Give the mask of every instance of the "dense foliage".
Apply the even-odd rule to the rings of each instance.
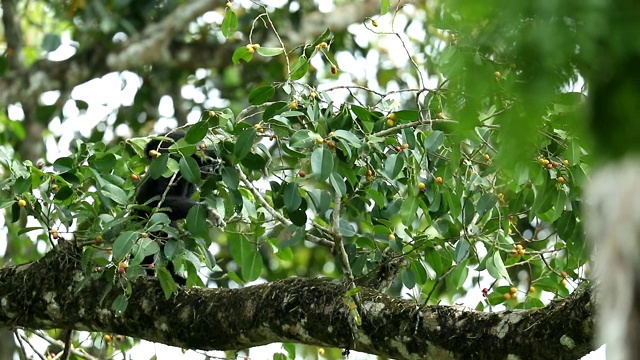
[[[590,31],[583,26],[593,13],[589,5],[466,1],[419,2],[393,7],[386,1],[367,19],[353,19],[353,29],[335,28],[291,44],[296,29],[303,34],[305,13],[317,12],[312,4],[271,8],[257,3],[229,3],[216,9],[212,21],[201,17],[168,41],[177,55],[194,45],[216,59],[199,58],[177,64],[162,63],[130,67],[142,81],[131,104],[111,106],[104,122],[70,144],[70,154],[46,161],[27,160],[12,151],[28,133],[7,111],[0,121],[4,145],[0,158],[3,168],[1,208],[5,210],[12,259],[20,262],[40,257],[33,249],[73,240],[85,246],[83,262],[89,281],[100,279],[123,291],[111,308],[125,312],[128,299],[137,293],[130,280],[145,275],[144,257],[161,251],[157,233],[166,233],[164,255],[188,277],[188,286],[237,287],[259,279],[267,281],[294,276],[341,278],[355,288],[347,296],[355,296],[366,281],[390,260],[403,261],[387,292],[411,297],[421,304],[462,302],[479,310],[543,307],[552,298],[567,296],[583,279],[589,256],[581,220],[581,185],[589,170],[589,153],[579,120],[585,99],[581,72],[590,66],[584,59]],[[186,2],[33,1],[18,5],[28,16],[20,23],[36,35],[24,46],[25,67],[37,66],[44,54],[59,49],[63,32],[79,43],[76,58],[90,50],[105,57],[155,23],[160,23]],[[145,176],[183,177],[200,185],[199,199],[225,216],[227,227],[215,230],[207,226],[205,206],[194,208],[178,230],[162,212],[142,221],[130,216],[136,187]],[[166,94],[172,98],[177,125],[188,134],[167,153],[150,162],[142,154],[151,122],[158,118],[157,105]],[[63,123],[92,109],[72,88],[60,88],[54,103],[32,103],[38,123]],[[192,156],[202,145],[215,150],[224,161],[221,177],[203,181]],[[177,289],[164,263],[155,268],[167,298]],[[2,60],[2,74],[10,75],[9,46]],[[135,137],[112,136],[124,124]],[[39,17],[45,25],[36,31],[28,19]],[[106,74],[102,61],[90,78]],[[45,132],[45,138],[55,141],[60,134]],[[197,96],[183,98],[185,88]]]

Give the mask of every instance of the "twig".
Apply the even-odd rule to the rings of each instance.
[[[342,262],[343,272],[346,277],[351,289],[355,289],[356,287],[355,280],[343,242],[342,236],[340,232],[340,227],[341,197],[340,193],[336,191],[334,198],[334,205],[332,217],[333,227],[334,251],[338,253]],[[354,297],[357,306],[360,308],[360,299],[359,294],[356,293]]]
[[[59,340],[57,340],[51,337],[43,331],[37,331],[33,333],[49,343],[53,345],[62,346],[60,347],[64,346],[63,342]],[[98,360],[98,358],[92,356],[82,351],[79,351],[72,348],[73,349],[70,349],[71,354],[72,354],[81,358],[89,360]],[[24,337],[22,338],[26,340]]]
[[[378,132],[368,135],[370,136],[381,137],[392,134],[396,132],[405,128],[409,128],[420,125],[424,124],[426,125],[430,125],[434,123],[458,123],[454,120],[444,119],[432,119],[427,121],[421,120],[417,120],[409,123],[399,124],[388,129],[382,130]]]
[[[236,168],[239,174],[239,177],[242,182],[251,192],[258,201],[272,216],[272,217],[280,222],[284,225],[289,226],[294,224],[291,221],[275,210],[266,200],[258,190],[248,179],[241,168],[238,165]],[[315,236],[307,233],[306,238],[310,241],[316,244],[332,248],[335,245],[332,241]]]

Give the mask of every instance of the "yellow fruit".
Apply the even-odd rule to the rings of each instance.
[[[501,73],[499,71],[496,71],[495,73],[494,71],[494,75],[496,78],[500,78],[501,77]]]
[[[316,143],[318,144],[322,144],[324,143],[324,139],[322,138],[316,138]]]
[[[567,286],[568,283],[566,279],[564,279],[559,283],[563,286]]]
[[[402,145],[403,150],[404,149],[408,149],[409,148],[409,144],[405,143],[403,144]]]
[[[515,287],[511,287],[510,289],[510,293],[512,294],[516,294],[517,292],[517,288]]]
[[[560,176],[561,177],[557,177],[557,179],[556,179],[558,183],[563,184],[565,181],[564,177]]]
[[[374,27],[378,27],[378,22],[376,20],[372,20],[372,24]]]
[[[21,199],[19,201],[18,199],[18,204],[20,207],[24,207],[28,204],[27,203],[25,200]]]
[[[291,101],[289,105],[290,109],[295,110],[298,108],[298,105],[296,101]]]
[[[390,118],[388,118],[386,122],[386,124],[390,127],[394,126],[395,122]]]
[[[372,176],[372,170],[368,169],[367,168],[366,175],[367,176]]]
[[[324,356],[325,352],[325,349],[324,348],[320,348],[318,349],[318,353],[320,356]]]
[[[417,185],[420,190],[424,190],[426,187],[426,186],[423,182],[419,182],[418,185]]]
[[[103,337],[103,339],[106,343],[110,343],[113,339],[111,335],[107,334],[106,333]]]
[[[255,50],[259,49],[260,48],[260,44],[252,44],[252,48]]]
[[[523,250],[523,246],[519,244],[517,245],[516,246],[516,250],[521,251],[519,250]]]
[[[563,163],[566,167],[567,166],[569,165],[569,161],[565,159],[564,161],[563,159]]]
[[[522,256],[526,254],[526,250],[524,249],[520,250],[518,250],[518,254]]]
[[[95,244],[101,244],[103,241],[103,237],[100,235],[98,235],[94,240]]]
[[[317,93],[313,91],[314,92],[312,92],[308,95],[312,98],[313,98],[317,97]]]
[[[227,3],[226,1],[226,6],[227,8],[231,8],[232,4],[229,0]]]
[[[536,290],[534,286],[530,286],[529,291],[530,293],[534,293]]]
[[[327,135],[331,138],[334,138],[335,137],[335,133],[333,132],[331,132]]]
[[[503,293],[503,298],[506,300],[512,299],[510,298],[512,297],[510,293],[505,293],[504,295]]]
[[[150,157],[154,157],[156,158],[160,156],[161,154],[156,150],[150,150],[148,153]]]
[[[388,116],[388,118],[395,121],[397,117],[396,113],[390,113]]]
[[[389,234],[388,236],[388,240],[393,241],[391,240],[395,240],[395,235],[393,234]]]
[[[483,157],[485,160],[490,160],[491,158],[489,154],[484,154]]]

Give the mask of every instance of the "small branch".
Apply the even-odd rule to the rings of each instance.
[[[349,284],[349,288],[354,289],[356,288],[355,280],[353,274],[346,251],[344,247],[342,236],[340,232],[341,195],[336,191],[334,198],[334,205],[332,217],[333,227],[334,248],[334,252],[337,252],[340,257],[342,264],[343,272]],[[359,294],[355,294],[354,299],[359,309],[361,305]]]
[[[407,128],[411,128],[420,125],[431,125],[434,123],[452,123],[457,124],[457,121],[445,119],[432,119],[427,121],[421,120],[417,120],[409,123],[399,124],[390,128],[368,135],[369,136],[381,137],[389,135],[397,132],[400,130]]]
[[[59,346],[63,347],[64,343],[51,337],[43,331],[35,331],[34,334],[41,338],[50,344]],[[71,347],[70,353],[83,359],[92,360],[98,360],[98,358],[92,356],[84,352],[76,350]],[[26,340],[24,336],[21,337]]]
[[[282,223],[283,225],[288,226],[293,225],[293,223],[273,208],[266,200],[258,190],[248,179],[241,168],[238,165],[236,168],[238,171],[240,179],[244,185],[248,188],[261,205],[272,215],[272,217]],[[334,244],[333,242],[307,233],[306,238],[310,241],[319,245],[328,247],[333,248]]]

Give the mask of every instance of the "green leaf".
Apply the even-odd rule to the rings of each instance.
[[[244,158],[250,152],[252,147],[254,143],[257,132],[255,128],[251,127],[244,130],[238,137],[236,142],[234,146],[234,155],[238,161]]]
[[[129,198],[122,188],[109,183],[105,183],[102,187],[102,191],[104,195],[121,205],[127,205],[129,202]]]
[[[284,198],[285,208],[290,212],[297,210],[302,202],[302,197],[301,197],[299,188],[297,183],[287,183],[284,187]]]
[[[199,121],[191,126],[185,134],[184,139],[188,144],[198,144],[206,135],[209,129],[209,125],[207,121]]]
[[[343,196],[346,195],[347,191],[346,185],[344,181],[342,176],[338,173],[336,172],[332,172],[329,179],[331,184],[336,192],[339,196]]]
[[[396,179],[399,175],[403,168],[405,163],[404,158],[396,154],[392,154],[386,159],[385,164],[385,172],[387,176],[391,179]]]
[[[248,99],[249,103],[253,105],[260,105],[266,102],[272,98],[275,94],[275,90],[272,86],[268,85],[269,86],[263,86],[255,89],[249,94]]]
[[[510,277],[505,266],[503,261],[498,251],[497,251],[488,259],[487,264],[487,269],[491,276],[497,279],[503,278],[511,282]]]
[[[290,147],[294,147],[303,148],[308,147],[314,144],[317,138],[321,137],[309,130],[299,130],[294,133],[290,140],[289,145]]]
[[[260,47],[256,50],[259,55],[266,57],[271,57],[279,55],[283,53],[285,49],[281,48]]]
[[[263,265],[262,259],[260,254],[257,250],[255,245],[250,242],[244,235],[234,234],[229,236],[229,241],[231,253],[234,259],[241,267],[241,273],[244,281],[248,282],[257,279],[260,275],[262,271]]]
[[[113,257],[115,261],[120,261],[130,252],[134,245],[135,241],[138,237],[138,233],[134,231],[126,231],[118,236],[113,245]]]
[[[128,306],[128,298],[124,295],[126,294],[119,294],[114,300],[112,304],[111,309],[115,311],[117,316],[119,316],[123,314],[127,308]]]
[[[380,14],[383,15],[387,13],[390,7],[390,0],[381,0],[381,10]]]
[[[238,22],[237,15],[232,10],[227,8],[221,26],[221,30],[225,38],[229,38],[232,33],[236,28],[238,24]]]
[[[240,60],[245,60],[246,62],[250,62],[253,56],[253,54],[245,47],[247,46],[243,46],[235,50],[233,55],[232,56],[232,62],[236,65],[240,63]]]
[[[323,181],[329,177],[333,170],[334,162],[333,155],[330,150],[326,149],[322,147],[323,148],[318,148],[312,153],[311,158],[311,167],[314,174],[318,180]]]
[[[443,145],[444,141],[444,133],[441,131],[434,131],[430,133],[425,141],[424,146],[427,150],[432,151],[436,151],[439,147]]]
[[[463,286],[467,278],[469,270],[468,271],[467,265],[466,267],[464,263],[456,266],[451,275],[451,278],[455,288],[461,289]]]
[[[194,158],[190,157],[181,157],[179,163],[180,173],[184,179],[191,183],[197,184],[201,177],[200,169],[198,164]]]
[[[492,193],[484,193],[478,202],[477,207],[477,212],[479,217],[483,217],[485,213],[490,210],[495,206],[498,201],[498,199],[496,195]]]
[[[402,203],[400,210],[400,215],[403,224],[407,226],[411,226],[417,215],[418,204],[419,202],[419,197],[409,195]]]
[[[297,59],[295,63],[293,64],[290,76],[290,79],[294,81],[298,80],[304,76],[309,70],[310,65],[308,60],[305,56],[301,56],[301,57]]]
[[[166,170],[168,166],[169,156],[168,154],[162,154],[161,156],[153,160],[149,168],[149,176],[153,179],[157,179],[161,177]]]
[[[208,217],[209,212],[205,204],[198,204],[197,206],[193,206],[189,211],[187,215],[186,221],[187,225],[187,229],[191,234],[196,235],[205,236],[208,230],[206,221]]]
[[[157,278],[159,279],[161,287],[164,293],[166,299],[169,299],[178,289],[177,285],[169,272],[166,268],[157,268],[156,271]]]
[[[59,173],[64,173],[68,171],[69,171],[75,167],[75,163],[73,159],[69,157],[59,157],[53,164],[53,170]]]
[[[355,135],[349,131],[343,130],[336,130],[334,133],[336,138],[342,139],[348,143],[352,146],[356,148],[360,148],[362,144],[360,139]]]

